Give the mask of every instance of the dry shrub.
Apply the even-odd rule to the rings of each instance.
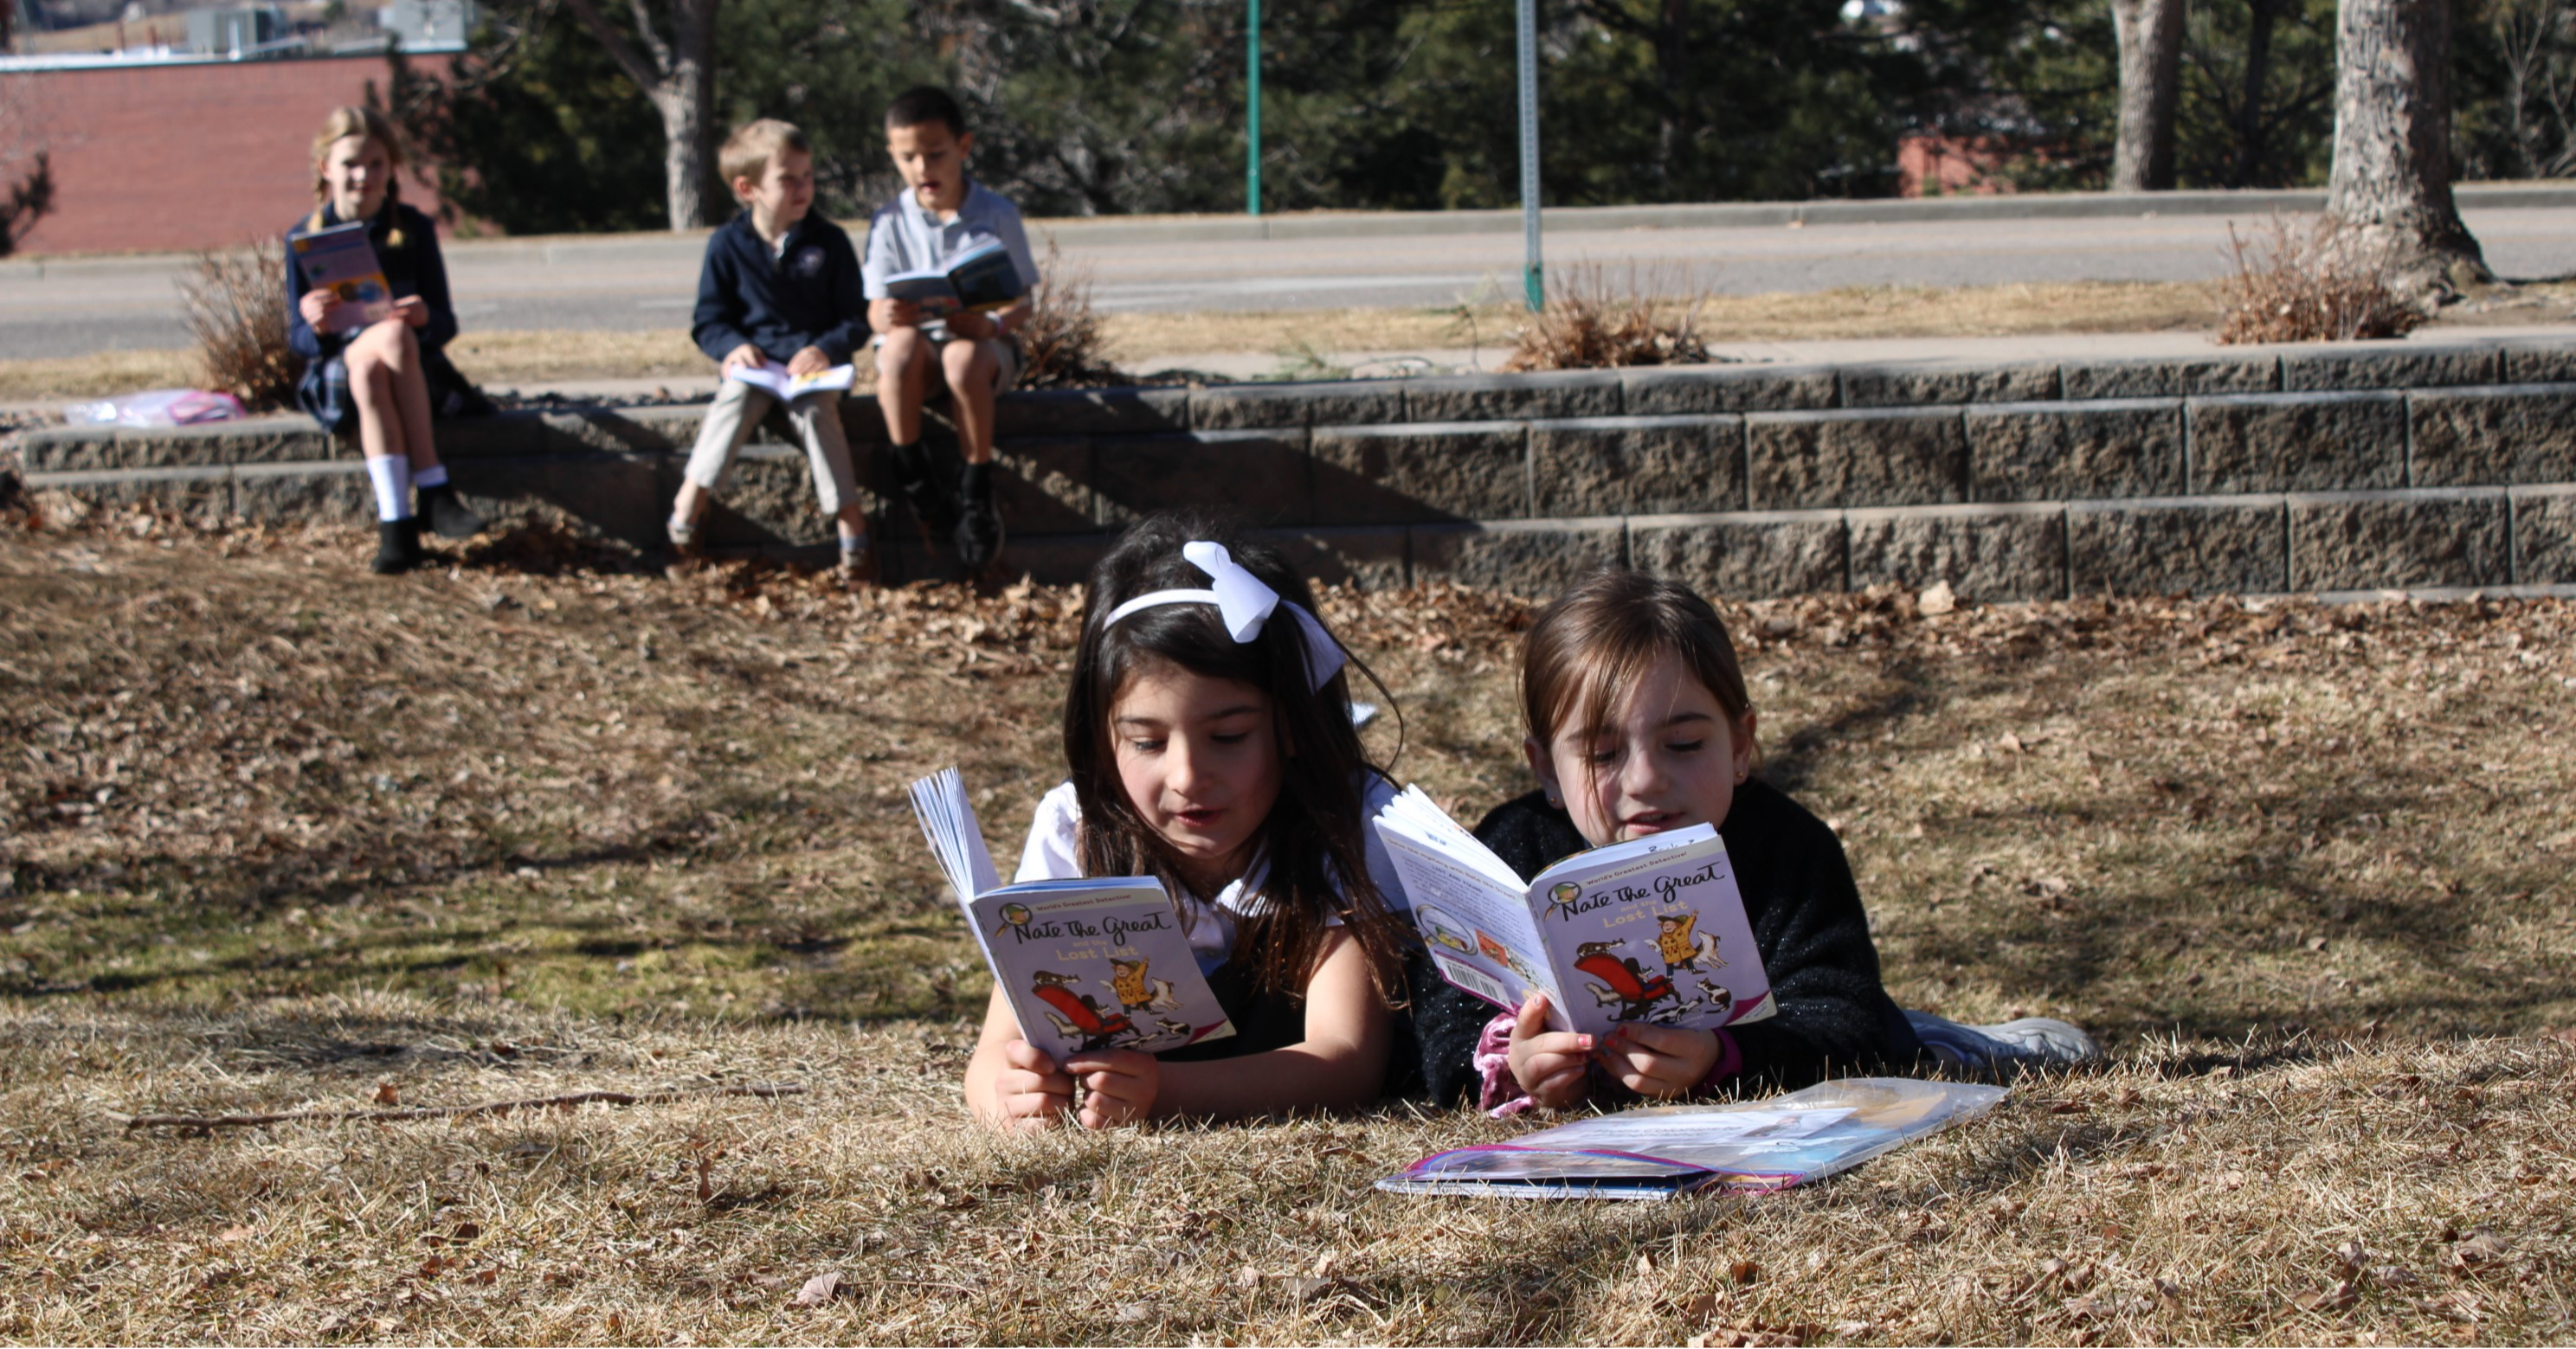
[[[1091,307],[1092,274],[1089,265],[1064,263],[1057,242],[1049,236],[1042,272],[1043,278],[1031,295],[1032,310],[1019,332],[1024,364],[1021,388],[1069,388],[1132,384],[1133,378],[1117,368],[1111,358],[1102,316]]]
[[[246,247],[229,251],[208,250],[198,254],[190,275],[180,283],[186,325],[196,340],[208,388],[234,393],[254,409],[285,406],[301,373],[302,359],[287,345],[288,305],[283,271],[270,250]]]
[[[1508,372],[1701,363],[1710,359],[1705,342],[1696,329],[1696,321],[1708,298],[1706,292],[1660,268],[1641,273],[1633,262],[1626,268],[1624,285],[1614,286],[1610,271],[1597,263],[1571,264],[1551,283],[1548,305],[1515,334],[1513,349],[1500,368]]]
[[[2239,236],[2231,222],[2228,233],[2236,274],[2221,281],[2223,323],[2215,340],[2222,344],[2343,341],[2401,337],[2426,322],[2429,316],[2403,298],[2392,283],[2397,268],[2390,250],[2356,226],[2322,215],[2302,231],[2276,213],[2251,241]]]

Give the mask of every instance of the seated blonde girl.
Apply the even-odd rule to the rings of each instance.
[[[386,117],[372,108],[347,106],[332,110],[314,142],[317,207],[290,229],[285,258],[291,347],[307,362],[296,392],[297,402],[331,434],[356,431],[379,509],[379,549],[370,566],[381,575],[410,570],[423,560],[413,494],[418,489],[418,509],[443,538],[469,538],[485,523],[458,498],[433,443],[427,365],[458,329],[432,221],[399,199],[399,171],[408,160],[400,136]],[[371,321],[328,289],[308,283],[293,236],[358,221],[363,221],[394,301],[391,315]]]

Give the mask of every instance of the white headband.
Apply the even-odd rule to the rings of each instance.
[[[1114,608],[1102,622],[1104,631],[1128,615],[1147,608],[1178,602],[1216,605],[1227,632],[1239,644],[1256,640],[1269,617],[1284,603],[1280,594],[1234,562],[1222,544],[1191,540],[1183,549],[1183,557],[1210,577],[1210,589],[1169,589],[1142,594]],[[1342,648],[1305,607],[1288,601],[1286,607],[1300,627],[1310,676],[1310,687],[1319,688],[1341,669],[1347,658]]]

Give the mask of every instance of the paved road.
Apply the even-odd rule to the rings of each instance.
[[[1876,284],[1970,285],[2018,281],[2174,281],[2211,278],[2225,269],[2226,215],[2115,216],[1631,228],[1552,227],[1545,244],[1551,269],[1588,261],[1680,278],[1730,293],[1797,292]],[[1223,231],[1076,222],[1055,231],[1066,258],[1093,269],[1096,304],[1110,310],[1280,310],[1448,304],[1475,294],[1518,295],[1519,236],[1501,231],[1222,239],[1191,236]],[[461,320],[468,329],[615,329],[685,327],[703,242],[694,237],[654,236],[453,243],[447,253]],[[0,264],[0,360],[187,345],[172,296],[185,259],[148,257]],[[2468,209],[2465,217],[2500,274],[2525,278],[2576,274],[2576,206]],[[2261,217],[2236,217],[2240,229]]]

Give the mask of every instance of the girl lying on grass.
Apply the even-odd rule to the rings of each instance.
[[[1473,832],[1504,861],[1527,876],[1578,850],[1710,822],[1720,829],[1776,1001],[1776,1017],[1714,1031],[1631,1023],[1606,1038],[1547,1030],[1544,995],[1502,1016],[1454,989],[1416,979],[1426,1071],[1436,1096],[1452,1100],[1474,1087],[1488,1109],[1556,1108],[1631,1095],[1665,1100],[1748,1089],[1793,1087],[1873,1068],[1946,1065],[1978,1072],[2082,1060],[2100,1052],[2079,1028],[2038,1017],[1980,1029],[1897,1009],[1886,992],[1856,886],[1837,837],[1813,815],[1760,778],[1755,716],[1732,644],[1714,608],[1682,584],[1615,569],[1594,574],[1548,605],[1526,635],[1521,676],[1527,757],[1541,789],[1494,809]]]
[[[1063,720],[1070,779],[1041,800],[1015,880],[1151,874],[1172,893],[1194,952],[1237,1032],[1234,1037],[1158,1055],[1115,1049],[1055,1062],[1022,1040],[1010,1008],[997,989],[964,1082],[970,1108],[989,1124],[1032,1129],[1070,1118],[1091,1129],[1168,1116],[1231,1118],[1367,1104],[1377,1099],[1391,1052],[1391,992],[1401,985],[1405,933],[1403,892],[1367,821],[1393,794],[1383,774],[1367,757],[1352,721],[1344,651],[1307,607],[1305,583],[1276,552],[1204,523],[1157,516],[1130,529],[1094,570]]]

